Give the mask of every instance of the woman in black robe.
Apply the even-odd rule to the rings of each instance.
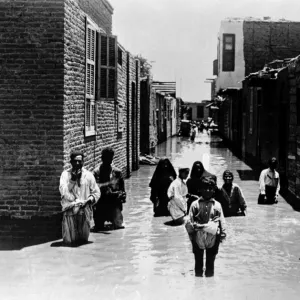
[[[167,158],[160,159],[152,177],[151,181],[149,185],[151,189],[150,199],[153,203],[154,216],[169,216],[170,214],[168,209],[168,205],[169,199],[167,193],[169,187],[171,183],[176,177],[176,172],[169,159]]]
[[[190,177],[187,181],[187,186],[189,195],[188,196],[187,211],[189,211],[190,206],[193,201],[197,199],[197,195],[199,198],[201,195],[201,178],[205,177],[209,177],[212,178],[217,184],[217,177],[211,173],[205,170],[203,164],[199,161],[195,161],[192,167]]]

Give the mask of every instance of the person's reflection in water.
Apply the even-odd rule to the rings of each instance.
[[[151,189],[150,201],[151,199],[153,206],[154,216],[169,216],[168,204],[169,200],[167,193],[169,187],[172,182],[177,177],[176,172],[169,159],[167,158],[160,159],[156,168],[153,175],[149,185]]]

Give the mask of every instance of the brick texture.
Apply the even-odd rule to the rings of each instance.
[[[277,59],[291,58],[297,56],[300,50],[300,22],[281,22],[259,21],[244,21],[243,25],[244,39],[245,74],[246,76],[250,73],[255,72],[262,69],[266,63],[270,62]]]
[[[87,15],[104,31],[110,34],[112,29],[112,8],[106,0],[68,0],[46,1],[33,0],[23,1],[0,1],[0,25],[2,29],[0,54],[1,59],[0,148],[1,152],[0,189],[0,236],[54,236],[60,233],[60,195],[58,189],[60,176],[63,169],[69,166],[70,150],[82,150],[86,153],[85,167],[92,170],[100,161],[101,151],[105,146],[112,146],[115,151],[114,164],[121,169],[126,176],[139,167],[138,162],[140,129],[139,128],[140,93],[139,82],[139,66],[130,54],[124,50],[122,65],[118,65],[118,95],[114,101],[97,101],[97,136],[87,138],[84,136],[85,66],[85,16]],[[123,132],[118,132],[118,104],[124,111],[124,119],[125,127]],[[134,99],[131,99],[133,82],[136,86]],[[136,112],[132,117],[133,106]],[[37,232],[36,227],[42,228]]]
[[[63,91],[64,87],[63,76],[64,71],[63,58],[64,47],[63,30],[63,1],[40,1],[0,1],[0,25],[2,29],[0,53],[1,60],[0,115],[0,147],[1,151],[0,192],[0,219],[4,216],[11,218],[19,218],[30,219],[33,215],[38,216],[58,212],[60,208],[60,197],[58,191],[59,176],[63,165]]]

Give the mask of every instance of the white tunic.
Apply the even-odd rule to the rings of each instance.
[[[187,185],[186,184],[182,179],[178,178],[177,178],[170,185],[167,193],[170,200],[168,204],[168,208],[170,212],[172,218],[175,220],[182,217],[186,214],[187,210],[187,201],[186,196],[188,193]]]

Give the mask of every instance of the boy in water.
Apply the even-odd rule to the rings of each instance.
[[[210,177],[203,177],[201,180],[201,195],[200,199],[193,202],[190,207],[188,219],[186,223],[186,230],[187,230],[192,244],[195,261],[195,275],[203,277],[203,259],[204,251],[206,251],[205,277],[209,277],[214,276],[214,264],[216,256],[217,255],[220,241],[225,238],[225,221],[222,209],[221,204],[213,199],[214,192],[216,188],[216,184],[214,179]]]

